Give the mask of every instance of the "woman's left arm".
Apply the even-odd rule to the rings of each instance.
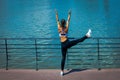
[[[68,17],[66,25],[67,29],[69,26],[71,14],[71,10],[69,10],[68,15]]]

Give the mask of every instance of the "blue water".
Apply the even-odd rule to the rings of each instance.
[[[63,0],[65,1],[61,0],[0,0],[0,38],[59,38],[58,33],[54,10],[57,9],[59,15],[59,19],[65,18],[66,19],[67,19],[68,11],[70,8],[72,10],[71,21],[70,20],[69,34],[67,34],[71,37],[80,37],[86,34],[87,31],[90,27],[92,31],[92,37],[120,37],[120,1],[118,0]],[[44,64],[41,65],[45,66],[48,66],[49,61],[48,63]],[[47,62],[48,61],[53,59],[46,58]],[[35,64],[34,60],[33,62],[27,64]],[[31,53],[26,55],[34,55],[32,54],[36,52]],[[54,43],[54,40],[49,42],[50,44],[50,42]],[[46,41],[42,41],[41,43],[44,42],[48,42]],[[59,41],[56,41],[56,43],[59,43]],[[19,58],[23,58],[23,56],[22,56]],[[60,53],[60,50],[57,51]],[[49,54],[45,54],[43,55],[47,55]],[[54,54],[52,55],[57,55],[55,54]],[[18,58],[17,58],[15,59],[20,59]],[[55,64],[60,64],[58,63],[57,63]]]
[[[66,20],[67,18],[67,14],[69,9],[73,10],[72,11],[71,22],[70,21],[69,36],[72,37],[79,37],[84,35],[90,27],[92,30],[92,36],[95,37],[120,37],[120,23],[120,9],[119,11],[120,5],[120,1],[118,0],[64,0],[66,1],[58,0],[2,0],[1,3],[2,4],[0,8],[0,38],[25,38],[23,37],[32,38],[43,38],[47,37],[51,38],[54,37],[58,37],[57,27],[55,18],[55,14],[54,9],[57,9],[59,14],[59,19],[65,18]],[[74,35],[73,33],[74,31]]]

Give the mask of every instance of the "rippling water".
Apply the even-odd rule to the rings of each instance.
[[[90,27],[92,30],[92,37],[120,37],[120,9],[119,11],[120,5],[120,1],[118,0],[63,0],[65,1],[61,0],[1,0],[0,3],[0,38],[58,38],[58,34],[56,21],[55,18],[55,14],[54,10],[57,9],[59,14],[59,19],[65,18],[66,20],[67,18],[68,10],[70,9],[72,10],[72,14],[70,23],[69,34],[70,37],[80,37],[84,35]]]
[[[118,0],[67,0],[63,1],[59,0],[3,0],[1,1],[0,18],[1,18],[0,21],[0,38],[17,38],[28,37],[28,38],[32,37],[33,38],[46,37],[50,37],[50,38],[54,37],[58,37],[57,31],[57,27],[56,25],[54,9],[57,9],[59,14],[59,19],[65,18],[66,20],[67,18],[67,14],[69,9],[73,10],[72,11],[72,15],[71,19],[69,32],[69,36],[73,37],[77,37],[81,36],[85,34],[89,28],[91,28],[93,32],[93,37],[120,37],[120,23],[119,25],[120,19],[120,10],[119,12],[120,4],[119,6],[120,1]],[[73,31],[74,33],[74,34],[72,33]],[[75,35],[78,34],[80,35]],[[112,30],[112,34],[111,32]]]

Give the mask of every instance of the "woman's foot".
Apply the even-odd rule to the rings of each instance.
[[[64,74],[63,70],[62,72],[61,70],[60,75],[63,76]]]
[[[86,35],[88,38],[91,37],[91,29],[89,29],[87,33],[86,34]]]

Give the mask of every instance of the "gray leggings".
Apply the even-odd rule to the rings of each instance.
[[[80,42],[83,42],[86,38],[87,40],[87,36],[86,36],[82,37],[82,38],[71,41],[67,40],[65,42],[61,42],[61,50],[62,54],[61,67],[62,72],[64,69],[65,61],[66,59],[67,49],[75,45]]]

